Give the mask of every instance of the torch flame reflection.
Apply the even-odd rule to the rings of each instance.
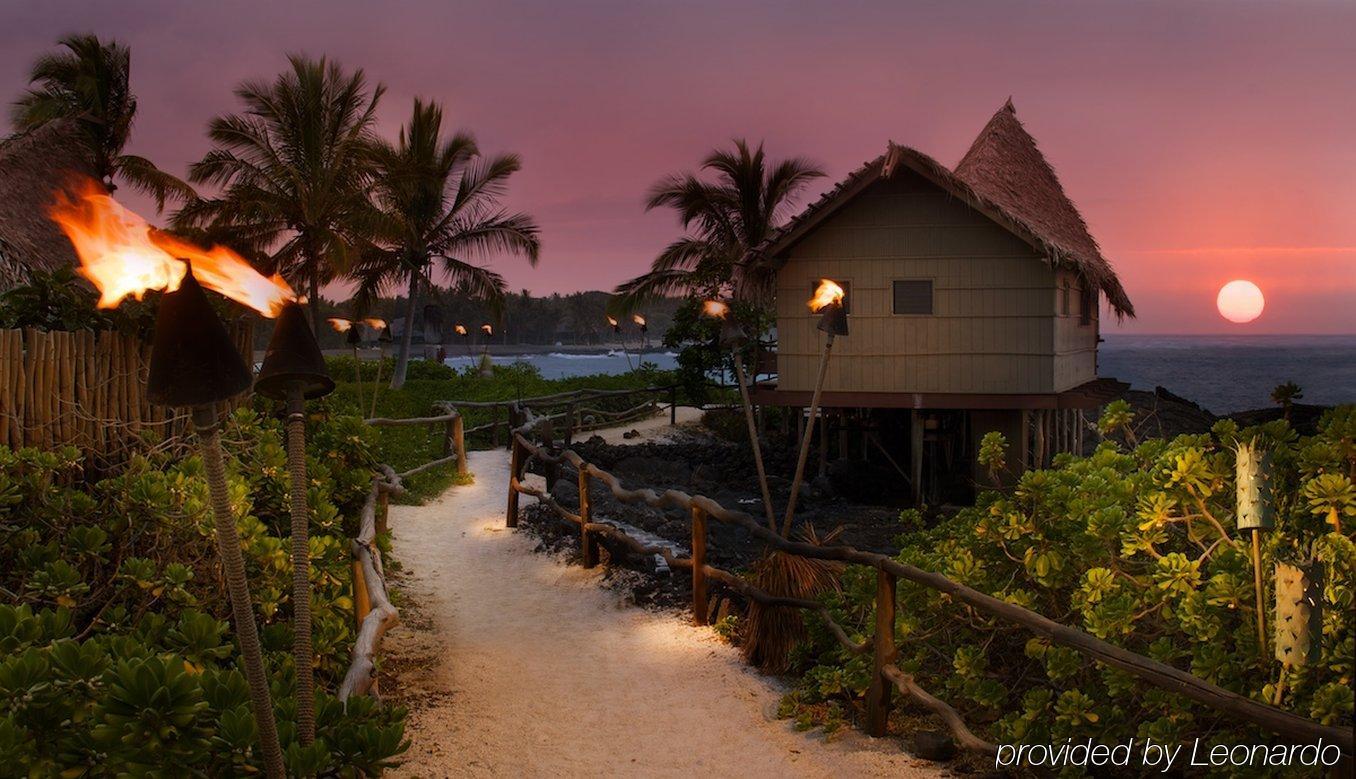
[[[841,304],[845,293],[839,285],[828,279],[821,279],[819,284],[813,296],[808,302],[809,308],[814,312],[818,312],[828,305]]]
[[[140,300],[148,290],[175,291],[187,272],[186,260],[192,264],[195,277],[204,286],[270,317],[277,317],[288,302],[297,300],[297,295],[280,276],[265,277],[235,252],[219,245],[206,249],[151,227],[143,218],[121,206],[96,181],[84,180],[73,195],[59,192],[49,214],[71,241],[81,262],[80,272],[100,291],[99,308],[114,308],[129,295]]]
[[[707,300],[703,306],[703,314],[706,316],[719,319],[723,319],[727,317],[730,311],[728,304],[717,300]]]

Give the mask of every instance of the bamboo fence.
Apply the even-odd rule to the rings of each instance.
[[[131,450],[142,446],[144,433],[155,432],[154,439],[163,443],[180,440],[188,428],[186,411],[153,405],[146,394],[151,345],[135,335],[109,331],[53,331],[31,328],[0,330],[0,444],[15,449],[25,447],[52,448],[71,444],[102,463],[120,460]],[[249,365],[253,366],[252,325],[244,319],[230,325],[231,336]],[[233,403],[242,402],[248,394],[238,397]]]

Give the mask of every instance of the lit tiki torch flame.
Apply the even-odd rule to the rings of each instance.
[[[731,309],[727,303],[716,300],[707,300],[703,306],[703,315],[722,321],[719,343],[730,350],[743,407],[746,425],[752,448],[766,516],[770,530],[776,533],[777,525],[762,455],[760,438],[748,388],[741,350],[748,340],[742,328],[730,317]]]
[[[789,535],[810,446],[812,439],[833,344],[836,336],[848,336],[848,322],[846,310],[843,304],[845,293],[840,285],[829,279],[822,279],[808,303],[811,311],[822,314],[816,328],[826,333],[818,373],[809,411],[809,417],[803,434],[781,533],[785,537]]]
[[[469,334],[467,328],[461,324],[457,324],[454,328],[456,334],[463,337],[467,337]]]
[[[212,507],[217,547],[222,562],[264,761],[270,777],[282,777],[284,769],[269,685],[253,613],[238,532],[230,502],[217,423],[216,405],[250,387],[251,372],[202,290],[206,285],[269,316],[276,316],[297,297],[281,278],[267,279],[236,254],[218,246],[207,250],[153,230],[142,218],[120,206],[96,181],[85,181],[74,195],[59,193],[50,214],[71,240],[81,262],[81,272],[98,288],[100,307],[113,307],[129,296],[140,299],[149,289],[165,291],[158,310],[147,383],[147,396],[156,404],[190,408],[202,449]]]
[[[374,417],[381,383],[382,372],[386,353],[386,345],[392,340],[388,324],[384,319],[376,317],[368,317],[363,320],[363,324],[369,328],[376,334],[379,352],[375,381],[369,414],[369,418]],[[358,398],[361,402],[361,392]]]
[[[606,318],[609,324],[612,328],[614,332],[619,334],[621,331],[619,322],[616,318],[609,315]]]
[[[114,308],[129,296],[140,300],[148,290],[177,291],[192,265],[193,274],[201,285],[274,319],[287,303],[297,300],[297,295],[280,276],[265,277],[232,250],[216,245],[208,250],[151,227],[144,219],[120,205],[96,182],[88,181],[73,196],[59,192],[49,215],[70,239],[81,262],[79,272],[93,283],[100,293],[99,308]]]
[[[361,367],[359,353],[361,338],[360,330],[357,326],[358,322],[342,318],[333,317],[326,320],[336,332],[348,334],[346,340],[351,348],[354,365],[355,388],[360,404],[363,396],[361,385]]]
[[[481,329],[487,337],[493,336],[493,329],[492,325],[487,323],[482,325]]]
[[[633,322],[638,325],[642,333],[648,332],[648,327],[646,318],[640,314],[635,314],[632,318]]]
[[[333,317],[326,320],[336,332],[343,333],[348,333],[353,329],[354,322],[346,319]]]

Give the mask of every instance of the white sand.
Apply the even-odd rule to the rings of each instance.
[[[754,776],[939,776],[939,768],[904,754],[896,738],[874,740],[851,732],[827,742],[821,734],[800,734],[774,715],[781,694],[775,682],[745,667],[736,651],[707,628],[695,628],[679,616],[649,612],[623,603],[618,594],[599,586],[601,568],[589,571],[534,552],[531,538],[505,528],[507,456],[499,450],[470,453],[475,485],[452,488],[434,503],[390,508],[396,555],[410,575],[403,583],[433,623],[427,632],[400,626],[386,638],[393,657],[426,657],[425,671],[404,672],[398,683],[416,702],[407,733],[414,743],[398,776],[673,776],[703,774]],[[621,441],[621,431],[636,428],[655,438],[668,429],[666,417],[608,432],[607,439]]]

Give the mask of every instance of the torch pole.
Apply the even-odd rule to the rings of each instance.
[[[789,535],[796,505],[815,425],[815,419],[819,406],[835,336],[831,331],[827,335],[823,350],[809,412],[809,419],[805,427],[801,442],[781,535],[785,538]]]
[[[771,496],[763,460],[758,432],[741,357],[737,349],[733,352],[736,377],[741,396],[744,414],[753,453],[755,465],[769,528],[775,533],[777,528]]]
[[[315,696],[314,692],[309,542],[308,476],[305,456],[305,431],[304,386],[299,382],[293,382],[287,392],[286,442],[290,476],[291,553],[293,566],[293,595],[294,625],[293,648],[295,671],[298,739],[304,747],[313,743],[315,735]]]
[[[1262,570],[1262,561],[1260,545],[1260,528],[1254,527],[1251,531],[1251,546],[1253,562],[1256,605],[1256,623],[1259,645],[1259,652],[1265,661],[1267,645],[1263,579]]]
[[[385,355],[385,344],[379,342],[379,357],[377,367],[376,377],[369,415],[369,418],[375,417],[377,398],[381,384],[381,376]]]
[[[192,419],[201,444],[211,499],[218,552],[222,560],[235,627],[240,647],[267,776],[280,779],[285,775],[282,753],[246,577],[240,539],[230,504],[223,457],[217,426],[216,410],[211,404],[192,408]]]
[[[356,394],[360,409],[363,396],[361,385],[361,375],[358,343],[354,343],[352,349],[354,364]],[[356,323],[351,326],[356,328],[358,326]]]

